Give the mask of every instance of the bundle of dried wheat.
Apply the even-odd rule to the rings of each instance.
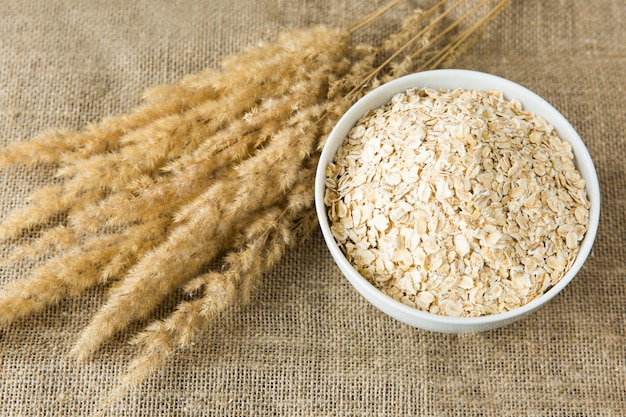
[[[348,29],[336,30],[320,27],[282,33],[275,42],[262,44],[223,61],[221,67],[192,75],[175,84],[148,89],[144,104],[130,113],[105,119],[78,132],[50,131],[30,141],[13,143],[0,152],[0,164],[58,163],[58,181],[33,193],[25,206],[10,213],[0,224],[0,241],[14,241],[37,227],[45,229],[31,244],[18,246],[5,263],[28,258],[47,258],[25,279],[6,283],[0,290],[0,326],[6,326],[22,317],[100,284],[111,285],[109,297],[72,349],[72,356],[85,360],[116,332],[124,331],[133,322],[150,316],[167,297],[182,287],[187,295],[166,320],[156,320],[133,338],[140,348],[123,381],[123,389],[141,382],[177,348],[187,346],[213,317],[235,302],[245,302],[258,279],[280,259],[286,249],[304,239],[316,226],[313,199],[314,169],[327,134],[345,110],[372,87],[409,72],[439,66],[507,3],[482,0],[468,7],[468,1],[460,0],[449,6],[442,0],[429,9],[412,13],[399,30],[380,45],[351,45],[352,34],[401,1],[397,0]],[[450,19],[451,12],[463,5],[466,11],[459,18]],[[461,28],[461,23],[471,18],[474,23]]]

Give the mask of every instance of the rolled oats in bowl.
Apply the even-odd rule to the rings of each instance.
[[[504,312],[521,306],[540,295],[561,279],[576,257],[579,244],[585,234],[589,217],[589,207],[584,180],[574,165],[571,145],[559,137],[552,126],[538,116],[523,110],[519,100],[505,100],[501,92],[456,89],[444,90],[414,88],[396,95],[384,106],[367,112],[352,129],[335,156],[335,161],[327,166],[325,203],[328,207],[332,233],[348,259],[364,277],[386,294],[407,305],[433,313],[456,317],[469,317]]]
[[[597,228],[599,193],[595,171],[582,142],[563,139],[555,127],[543,115],[529,110],[508,91],[486,88],[480,82],[473,89],[472,77],[483,78],[481,73],[456,70],[456,75],[468,76],[470,81],[456,88],[453,80],[404,88],[412,83],[399,81],[385,101],[380,97],[346,118],[342,131],[331,133],[330,155],[323,155],[318,172],[316,202],[321,226],[333,255],[357,289],[380,308],[402,320],[419,327],[425,312],[430,317],[443,317],[429,327],[447,332],[445,320],[479,320],[496,316],[513,316],[535,308],[550,298],[570,280],[587,256]],[[537,96],[516,85],[525,99],[549,106]],[[510,82],[484,74],[487,79],[508,88]],[[449,322],[451,331],[463,331],[462,321]],[[393,309],[402,309],[399,317]]]

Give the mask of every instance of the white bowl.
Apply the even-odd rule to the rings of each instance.
[[[341,271],[359,293],[377,308],[392,317],[409,325],[431,331],[455,333],[484,331],[506,325],[526,316],[548,302],[568,285],[581,268],[591,250],[597,231],[600,213],[600,190],[596,171],[588,150],[571,124],[550,104],[533,92],[511,81],[489,74],[466,70],[449,69],[428,71],[402,77],[378,87],[353,105],[339,121],[331,133],[322,152],[315,179],[315,202],[321,230],[331,254]],[[518,308],[498,314],[469,318],[456,318],[433,314],[409,307],[384,294],[359,274],[346,258],[331,233],[326,207],[324,203],[325,185],[325,168],[334,158],[336,152],[351,129],[368,110],[383,106],[396,94],[415,87],[438,89],[468,89],[501,91],[507,100],[516,99],[520,101],[524,109],[542,117],[553,126],[561,137],[572,145],[575,164],[585,181],[590,202],[590,217],[587,231],[574,264],[558,283],[541,296]]]

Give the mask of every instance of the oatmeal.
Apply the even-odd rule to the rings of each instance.
[[[505,99],[501,93],[491,91],[413,89],[393,97],[385,106],[368,112],[352,129],[326,170],[326,203],[333,235],[347,258],[359,272],[384,293],[412,307],[437,314],[458,317],[472,317],[499,313],[522,306],[542,294],[561,279],[574,261],[587,228],[589,207],[584,181],[574,165],[571,147],[545,120],[523,109],[519,101]]]

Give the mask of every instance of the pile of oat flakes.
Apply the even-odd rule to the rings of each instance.
[[[326,171],[326,203],[333,235],[347,258],[363,276],[386,294],[410,306],[433,313],[456,317],[470,317],[500,313],[523,305],[542,294],[561,279],[574,260],[587,228],[589,209],[584,180],[574,166],[571,146],[543,119],[523,110],[519,101],[505,99],[501,93],[491,91],[413,89],[393,97],[385,106],[368,112],[352,129]]]

